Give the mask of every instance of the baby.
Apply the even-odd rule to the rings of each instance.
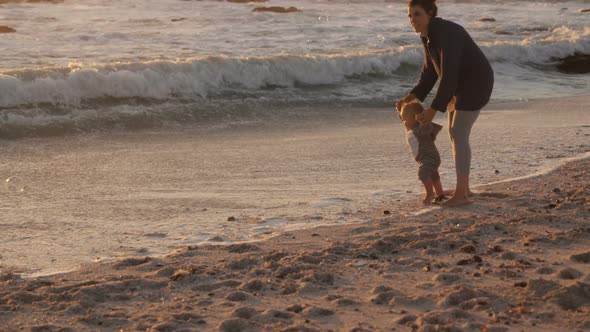
[[[439,153],[434,142],[442,127],[434,122],[424,126],[417,121],[416,116],[424,111],[422,105],[417,102],[411,102],[403,105],[400,113],[400,117],[406,129],[406,136],[407,142],[416,161],[419,165],[418,172],[418,176],[425,188],[426,192],[423,203],[427,205],[431,204],[433,200],[437,201],[441,201],[444,197],[443,191],[438,171],[441,161]]]

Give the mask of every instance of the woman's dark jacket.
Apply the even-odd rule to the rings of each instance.
[[[437,91],[430,107],[445,113],[448,104],[454,96],[456,96],[455,109],[469,111],[479,110],[485,106],[489,100],[493,89],[494,75],[491,66],[483,53],[463,27],[453,22],[435,17],[430,20],[428,31],[428,37],[422,37],[425,54],[425,60],[418,84],[411,91],[419,100],[423,101],[436,83],[437,79],[442,78]]]

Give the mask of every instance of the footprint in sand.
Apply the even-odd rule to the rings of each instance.
[[[255,308],[249,307],[241,307],[236,309],[235,309],[231,315],[232,317],[236,317],[245,319],[249,319],[260,314],[259,313]]]
[[[318,208],[324,208],[337,205],[344,204],[352,202],[352,200],[347,198],[325,198],[327,199],[322,199],[311,203],[311,206]]]
[[[481,197],[487,197],[501,199],[505,199],[511,197],[510,195],[502,193],[492,192],[482,192],[478,194]]]
[[[254,319],[261,323],[291,323],[291,319],[295,316],[291,312],[273,309],[269,309],[259,315],[256,315]]]
[[[279,224],[288,223],[288,219],[287,218],[279,217],[270,217],[261,220],[257,223],[260,224],[270,225]]]
[[[590,252],[584,252],[586,253],[575,254],[571,256],[571,260],[572,260],[579,263],[590,263]]]
[[[571,268],[567,268],[560,271],[559,270],[558,277],[561,279],[568,280],[572,280],[577,279],[583,276],[583,273],[575,269]]]
[[[335,312],[329,309],[327,309],[319,307],[312,306],[304,310],[304,312],[305,316],[310,317],[322,317],[331,316],[335,314]]]
[[[238,291],[237,291],[231,293],[226,296],[226,299],[233,302],[239,302],[248,300],[250,298],[250,294]]]
[[[574,285],[564,288],[559,289],[554,292],[549,296],[549,300],[554,303],[555,303],[565,310],[576,310],[581,307],[585,307],[590,306],[590,284],[580,282]]]
[[[371,195],[376,196],[397,196],[401,195],[404,191],[393,189],[385,189],[387,190],[376,191],[371,194]]]
[[[346,298],[342,298],[340,299],[336,299],[336,300],[332,302],[339,307],[345,307],[354,306],[358,306],[359,304],[358,302],[352,299]]]
[[[372,292],[372,293],[376,295],[369,299],[369,302],[380,305],[384,305],[389,304],[390,301],[396,296],[402,295],[399,292],[390,287],[386,286],[379,286],[375,288],[374,288]]]
[[[245,319],[241,318],[231,318],[233,319],[228,319],[224,321],[218,326],[218,330],[221,332],[246,331],[256,331],[256,326],[252,323]]]
[[[164,238],[168,235],[165,233],[147,233],[142,235],[144,236],[144,237],[157,239]]]
[[[240,286],[240,290],[250,293],[254,293],[262,291],[266,286],[266,284],[263,280],[259,279],[253,279],[246,282]]]

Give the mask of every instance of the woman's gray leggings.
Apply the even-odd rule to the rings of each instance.
[[[470,131],[479,115],[480,111],[463,111],[457,110],[455,111],[449,111],[448,116],[449,133],[452,146],[453,157],[455,162],[457,176],[469,176],[471,160],[471,150],[469,142]]]

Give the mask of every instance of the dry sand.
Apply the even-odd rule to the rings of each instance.
[[[416,215],[384,214],[385,206],[365,216],[373,220],[366,224],[318,228],[285,233],[266,241],[246,244],[189,247],[163,258],[132,258],[108,264],[92,264],[76,272],[33,279],[22,279],[10,274],[0,275],[0,331],[67,331],[330,331],[581,331],[590,329],[590,159],[572,162],[546,175],[480,187],[473,205],[459,209],[435,208]]]

